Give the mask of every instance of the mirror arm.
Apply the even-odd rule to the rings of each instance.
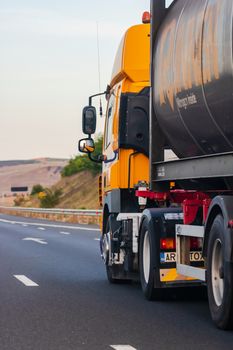
[[[92,157],[92,153],[89,152],[88,155],[89,159],[94,162],[97,163],[102,163],[103,159],[102,155],[100,155],[96,158]]]
[[[118,150],[116,150],[115,149],[113,158],[109,159],[105,159],[104,162],[106,164],[112,162],[116,159],[118,154]]]
[[[106,94],[106,90],[105,92],[92,95],[89,97],[89,106],[92,106],[92,98],[99,96],[104,95]]]

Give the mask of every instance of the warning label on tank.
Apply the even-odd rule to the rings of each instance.
[[[160,262],[163,263],[169,263],[176,262],[176,252],[161,252],[160,255]],[[196,252],[192,251],[194,252],[190,252],[190,260],[191,262],[198,261],[203,261],[202,252]]]
[[[179,109],[183,109],[182,108],[186,109],[189,107],[187,106],[193,105],[197,103],[197,98],[195,94],[193,93],[189,95],[187,95],[187,97],[181,99],[177,97],[176,98],[177,105]]]

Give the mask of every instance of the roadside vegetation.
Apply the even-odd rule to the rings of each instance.
[[[33,186],[31,193],[31,195],[39,194],[39,193],[44,191],[44,189],[42,185],[41,184],[37,184]]]
[[[59,204],[60,198],[62,194],[62,190],[60,188],[53,190],[46,188],[48,189],[44,189],[44,191],[39,193],[38,196],[38,197],[40,201],[40,207],[43,208],[53,208],[57,205]]]
[[[52,189],[46,188],[39,184],[33,186],[32,190],[30,195],[17,195],[15,199],[14,200],[14,206],[30,207],[34,206],[35,207],[48,208],[52,208],[58,205],[60,201],[60,198],[62,194],[63,193],[61,188],[56,188]]]

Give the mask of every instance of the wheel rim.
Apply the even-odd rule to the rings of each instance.
[[[149,280],[150,268],[150,244],[148,231],[147,230],[144,237],[143,248],[143,268],[144,278],[146,282],[147,284]]]
[[[108,238],[106,234],[103,235],[102,244],[102,257],[104,261],[105,264],[108,264],[109,256],[109,245]]]
[[[212,263],[211,271],[212,281],[212,286],[214,299],[217,306],[221,306],[223,299],[224,288],[223,267],[223,263],[222,244],[220,240],[221,239],[217,239],[214,244],[213,248]]]

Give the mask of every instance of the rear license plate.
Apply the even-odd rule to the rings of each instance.
[[[161,252],[160,255],[160,262],[163,263],[171,263],[176,262],[176,252]],[[203,261],[202,252],[201,252],[194,251],[190,252],[190,261],[193,262]]]

